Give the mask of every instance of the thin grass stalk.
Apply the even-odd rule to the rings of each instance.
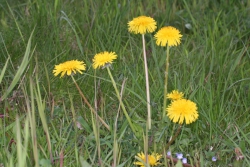
[[[76,87],[78,90],[81,96],[85,103],[86,105],[87,103],[87,105],[93,114],[97,115],[98,118],[103,125],[110,131],[110,128],[105,122],[95,111],[86,98],[82,92],[80,88],[72,75],[71,76],[71,77],[76,86]]]
[[[71,109],[73,118],[73,122],[75,126],[76,128],[77,126],[76,119],[76,115],[73,103],[73,101],[72,97],[69,92],[69,97],[71,105]]]
[[[168,81],[168,77],[169,63],[169,48],[170,48],[167,44],[167,48],[166,55],[167,53],[166,58],[166,65],[165,74],[164,89],[164,94],[163,109],[163,117],[165,117],[166,113],[165,109],[166,110],[167,99],[167,95],[166,97],[167,93]]]
[[[27,165],[26,161],[28,142],[29,134],[28,117],[25,121],[23,135],[24,133],[24,146],[22,143],[22,138],[21,134],[20,121],[18,116],[16,116],[16,132],[17,148],[17,155],[18,167],[26,167]]]
[[[79,158],[79,150],[82,150],[77,147],[79,147],[77,142],[79,141],[75,141],[75,145],[74,148],[75,152],[76,164],[74,165],[79,166],[80,161]]]
[[[57,10],[60,3],[60,0],[55,0],[54,3],[54,13],[57,13],[58,10]]]
[[[117,159],[118,153],[119,147],[118,149],[118,144],[116,136],[116,134],[114,134],[114,138],[113,149],[113,162],[112,167],[116,167],[117,165]]]
[[[54,162],[54,160],[52,152],[51,140],[48,126],[45,111],[45,100],[42,99],[42,95],[41,95],[39,82],[38,75],[39,71],[36,71],[35,80],[36,78],[36,82],[34,85],[32,81],[31,84],[31,88],[33,88],[36,101],[39,115],[41,120],[42,124],[45,134],[47,142],[48,148],[48,150],[50,154],[50,160],[52,165]],[[38,64],[37,58],[36,60],[36,64]]]
[[[22,152],[23,152],[22,149],[23,145],[22,147],[22,141],[21,141],[22,139],[20,129],[20,124],[18,114],[16,117],[16,140],[17,154],[17,158],[18,164],[19,166],[23,166],[22,163],[23,165],[23,161]]]
[[[112,75],[110,70],[109,67],[106,67],[107,70],[112,82],[114,88],[118,99],[122,109],[127,120],[133,132],[136,134],[135,128],[134,127],[128,114],[124,105],[124,104],[121,99],[120,95],[118,91],[118,89]]]
[[[113,150],[113,162],[112,167],[116,167],[117,161],[118,151],[119,147],[118,149],[117,134],[117,123],[120,111],[121,104],[119,104],[118,110],[115,121],[114,126],[114,136],[113,141],[114,139]],[[122,100],[122,95],[124,87],[126,80],[127,79],[125,79],[122,84],[122,89],[121,87],[120,96]]]
[[[23,158],[25,162],[24,161],[24,166],[26,167],[27,165],[26,159],[28,158],[27,150],[28,150],[29,145],[30,131],[29,126],[29,122],[28,118],[25,119],[24,130],[24,135],[23,133],[24,137],[24,141],[23,154]]]
[[[117,114],[114,126],[114,133],[113,142],[114,140],[113,149],[113,162],[112,166],[115,167],[116,167],[117,152],[118,151],[117,136],[117,132],[116,134],[117,128],[117,124],[119,113],[120,108],[120,104],[119,103],[119,108]]]
[[[147,124],[148,122],[148,129],[151,129],[151,107],[150,98],[149,83],[148,72],[147,59],[146,54],[145,39],[144,34],[142,34],[143,51],[144,61],[145,73],[146,85],[146,89],[147,103],[148,119]]]
[[[8,63],[10,58],[9,57],[6,61],[4,66],[2,70],[1,69],[0,80],[0,85],[1,83],[6,70]],[[1,101],[1,100],[0,99],[0,101]]]
[[[52,165],[54,162],[52,151],[52,147],[51,144],[50,135],[47,122],[46,119],[45,112],[44,114],[45,108],[45,103],[42,99],[40,91],[40,87],[38,81],[38,77],[36,74],[36,89],[34,86],[35,98],[37,103],[39,115],[42,123],[43,128],[45,132],[47,142],[48,146],[48,150],[50,154],[50,158]]]
[[[76,132],[78,127],[77,123],[75,111],[72,98],[70,94],[69,92],[69,94],[70,100],[72,113],[73,115],[73,120],[76,130],[75,128]],[[78,150],[77,147],[78,147],[77,145],[79,144],[75,143],[75,152],[76,162],[76,166],[78,166],[79,162]],[[61,157],[61,153],[63,154],[63,150],[64,151],[62,148],[60,155],[60,167],[63,166],[64,158],[64,156],[62,155]],[[75,139],[73,140],[77,141],[77,133],[75,133]]]
[[[48,91],[48,96],[50,103],[49,101],[49,105],[51,112],[50,110],[52,120],[54,116],[55,101],[52,93],[51,92],[51,83],[49,73],[47,68],[47,64],[44,62],[43,64],[46,77],[47,81]],[[36,59],[37,62],[37,57],[35,57]]]
[[[175,140],[181,131],[182,127],[182,125],[179,125],[179,126],[175,134],[167,144],[165,148],[167,150],[168,150],[170,146]]]
[[[75,28],[75,26],[76,26],[78,25],[73,25],[73,24],[70,19],[69,19],[67,14],[63,11],[61,11],[62,14],[61,19],[62,19],[66,20],[72,29],[75,35],[77,43],[82,55],[84,55],[83,47],[82,47],[80,38]]]
[[[12,16],[14,21],[15,21],[16,26],[20,35],[23,42],[25,43],[25,40],[23,35],[21,31],[21,29],[16,18],[15,19],[15,15],[12,10],[8,3],[7,4],[7,5]]]
[[[99,121],[96,119],[94,119],[96,115],[96,114],[91,112],[92,123],[94,136],[95,136],[96,143],[96,147],[98,156],[98,166],[99,166],[103,167],[102,158],[101,160],[101,155],[100,140],[99,127],[97,126],[98,124],[97,122]]]
[[[36,127],[35,110],[35,105],[34,94],[32,85],[33,85],[32,79],[30,79],[30,100],[26,91],[24,87],[23,90],[23,91],[25,95],[25,99],[27,110],[29,122],[31,130],[30,129],[31,134],[32,146],[32,150],[35,162],[35,167],[38,167],[39,165],[39,159],[38,155],[37,140]],[[31,102],[31,107],[30,105]]]
[[[166,156],[163,156],[163,159],[164,165],[168,167],[168,163],[167,158]],[[166,152],[165,148],[164,150],[163,148],[163,154],[161,155],[167,155]]]

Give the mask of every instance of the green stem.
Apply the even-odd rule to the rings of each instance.
[[[165,74],[164,89],[164,94],[163,109],[163,117],[165,117],[166,113],[166,109],[167,95],[168,78],[169,61],[169,47],[167,44],[167,48],[166,55],[167,53],[166,60],[166,65]]]
[[[101,167],[103,167],[103,164],[101,156],[100,138],[99,124],[97,112],[95,112],[95,120],[93,115],[92,114],[92,119],[93,129],[94,135],[96,139],[96,146],[98,154],[98,161],[100,162],[98,162]],[[94,76],[95,93],[95,97],[94,95],[95,99],[94,102],[95,111],[97,111],[97,93],[96,78],[96,70],[95,70],[94,74],[95,78]]]
[[[109,67],[106,67],[107,70],[112,82],[114,88],[118,99],[122,109],[127,120],[133,132],[136,134],[136,132],[129,116],[124,105],[122,101],[119,93],[115,82],[112,75],[110,70]]]
[[[168,150],[170,145],[173,143],[181,131],[182,125],[180,125],[177,130],[175,134],[172,138],[167,144],[165,149]]]
[[[71,76],[71,77],[77,88],[82,98],[89,108],[93,114],[97,116],[101,123],[110,131],[110,128],[105,122],[96,112],[92,106],[90,104],[87,99],[82,92],[80,88],[72,75]]]
[[[148,74],[147,59],[146,55],[145,40],[144,34],[142,34],[143,49],[144,63],[145,71],[146,87],[147,103],[148,119],[147,124],[148,122],[148,129],[151,129],[151,113],[150,98],[149,83]]]

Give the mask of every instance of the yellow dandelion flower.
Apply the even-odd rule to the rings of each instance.
[[[173,100],[175,100],[182,99],[184,95],[183,93],[178,91],[179,90],[173,90],[172,92],[167,94],[167,98]]]
[[[148,162],[150,166],[155,166],[160,164],[160,162],[158,162],[162,157],[163,156],[157,153],[153,153],[150,155],[148,155]],[[141,152],[142,153],[138,153],[137,155],[142,161],[146,162],[146,158],[145,154]],[[133,163],[136,165],[138,165],[142,167],[145,167],[144,163],[143,163],[139,161]]]
[[[94,56],[93,61],[93,68],[95,69],[99,67],[103,67],[107,65],[108,64],[112,64],[113,60],[115,60],[117,58],[117,54],[116,56],[115,52],[109,52],[106,51],[99,53]]]
[[[179,30],[173,27],[169,26],[161,28],[155,35],[156,43],[156,44],[160,46],[167,46],[165,45],[172,46],[176,46],[180,44],[180,40],[182,36],[183,35],[181,35]]]
[[[157,27],[156,26],[156,22],[153,18],[144,16],[140,16],[138,17],[133,19],[132,21],[128,22],[128,28],[129,32],[137,34],[139,33],[140,34],[150,33],[154,32]]]
[[[197,120],[198,119],[198,115],[196,103],[193,102],[189,100],[185,99],[180,99],[172,101],[172,103],[167,107],[166,112],[167,110],[167,115],[170,119],[171,120],[175,123],[183,124],[185,118],[186,125],[187,124],[189,124]]]
[[[53,69],[54,76],[56,76],[61,73],[61,76],[59,77],[63,77],[66,73],[68,76],[71,75],[73,73],[79,72],[81,75],[83,70],[84,71],[86,68],[86,64],[82,61],[74,60],[70,60],[72,61],[67,61],[58,65],[55,65],[54,71]]]

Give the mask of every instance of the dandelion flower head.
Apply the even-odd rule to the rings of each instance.
[[[183,93],[178,91],[179,90],[173,90],[172,92],[167,94],[167,98],[173,100],[175,100],[182,99],[184,95]]]
[[[170,119],[171,120],[175,123],[183,124],[184,121],[184,119],[186,124],[189,124],[197,120],[198,119],[198,115],[196,103],[193,102],[189,100],[185,99],[180,99],[172,101],[172,103],[167,107],[166,112],[167,110],[167,115]]]
[[[155,34],[156,44],[160,46],[167,46],[165,45],[172,46],[176,46],[180,44],[180,40],[182,36],[183,35],[181,35],[179,30],[171,26],[167,26],[162,28]]]
[[[94,56],[93,61],[93,68],[95,69],[99,67],[103,67],[108,64],[112,64],[113,60],[115,60],[117,58],[117,54],[116,56],[115,52],[109,52],[105,51],[100,53],[99,53]]]
[[[156,21],[153,18],[145,16],[140,16],[138,17],[133,19],[132,21],[128,22],[128,28],[129,32],[137,34],[139,33],[140,34],[150,33],[154,32],[157,27],[156,25]]]
[[[79,72],[81,75],[83,70],[84,71],[86,68],[86,64],[82,61],[74,60],[70,60],[72,61],[67,61],[58,65],[55,65],[54,71],[53,69],[54,76],[56,76],[61,73],[61,76],[59,77],[63,77],[66,73],[68,76],[71,75],[73,73]]]
[[[159,160],[162,158],[162,155],[161,155],[157,153],[153,153],[150,155],[149,153],[148,158],[148,162],[150,166],[155,166],[160,164]],[[142,161],[146,163],[146,158],[145,154],[141,152],[142,153],[138,153],[137,155]],[[138,165],[142,167],[145,167],[144,163],[143,163],[139,161],[133,163],[136,165]]]

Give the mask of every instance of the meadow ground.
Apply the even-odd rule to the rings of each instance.
[[[51,166],[104,166],[131,167],[136,162],[144,163],[143,158],[138,153],[148,153],[153,156],[148,158],[150,166],[250,166],[250,49],[250,0],[205,1],[201,0],[190,1],[184,0],[157,0],[153,1],[111,0],[104,1],[92,0],[0,0],[0,139],[0,167]],[[169,53],[167,91],[178,90],[183,93],[185,98],[196,104],[199,118],[190,124],[183,123],[181,127],[169,119],[164,108],[164,91],[166,68],[166,53]],[[146,55],[148,68],[151,117],[148,120],[147,95],[144,68],[144,58],[142,38],[140,34],[133,34],[128,31],[128,22],[141,15],[149,16],[158,23],[155,32],[145,34]],[[168,48],[156,45],[155,35],[163,26],[172,26],[179,30],[182,36],[179,45]],[[72,60],[84,61],[86,69],[73,75],[60,77],[53,74],[54,66]],[[94,56],[104,51],[115,52],[118,58],[101,68],[93,69],[92,65]],[[174,102],[166,100],[166,107]],[[182,160],[178,160],[180,153],[184,154]],[[188,163],[182,163],[186,157]],[[160,158],[152,153],[159,153]],[[151,120],[151,128],[148,126]]]

